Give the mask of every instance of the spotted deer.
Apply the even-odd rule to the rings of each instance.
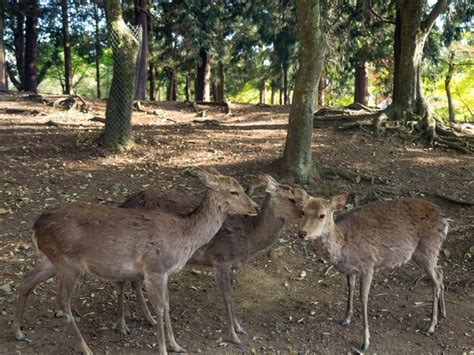
[[[176,352],[186,351],[176,341],[172,330],[169,312],[168,280],[171,275],[179,272],[197,249],[208,243],[221,227],[228,214],[241,214],[256,215],[259,206],[246,195],[242,187],[234,178],[198,169],[197,175],[207,189],[198,207],[190,213],[179,215],[156,210],[125,209],[111,206],[95,206],[78,203],[68,204],[51,211],[43,213],[34,224],[33,242],[41,256],[40,262],[24,278],[19,290],[13,327],[17,340],[27,340],[20,327],[26,300],[29,294],[36,285],[56,275],[58,282],[58,301],[77,339],[83,353],[92,354],[77,326],[71,310],[71,299],[74,286],[80,274],[88,274],[98,278],[117,282],[124,281],[143,282],[157,318],[157,333],[159,354],[166,354],[165,331],[172,350]]]
[[[374,271],[384,268],[394,268],[412,260],[428,274],[433,286],[433,304],[431,321],[427,332],[433,333],[438,322],[438,307],[443,317],[446,316],[442,270],[437,266],[437,262],[441,246],[447,235],[448,225],[438,206],[425,200],[409,198],[376,202],[350,210],[339,215],[334,219],[333,213],[342,209],[346,205],[347,194],[343,193],[333,197],[330,201],[320,198],[310,198],[306,203],[300,225],[300,235],[303,239],[314,241],[322,256],[331,262],[337,270],[347,276],[348,290],[347,308],[345,318],[340,324],[346,326],[350,324],[353,313],[353,297],[356,279],[356,275],[360,275],[360,295],[362,306],[364,330],[364,338],[361,349],[367,351],[370,337],[368,323],[367,306],[370,287]]]
[[[287,222],[298,222],[301,215],[301,207],[308,195],[301,187],[280,184],[269,175],[259,175],[260,185],[264,188],[266,195],[261,207],[261,211],[256,217],[236,216],[229,217],[213,239],[195,252],[187,264],[195,264],[213,267],[216,281],[223,297],[227,321],[229,340],[234,343],[240,345],[241,341],[238,334],[245,334],[235,315],[232,295],[233,283],[233,270],[238,269],[258,252],[265,249],[271,245],[279,238],[281,230]],[[164,192],[150,190],[140,192],[130,197],[123,203],[121,207],[134,208],[155,208],[177,210],[186,210],[193,207],[193,197],[178,193],[174,196]],[[149,314],[141,292],[141,287],[135,283],[134,287],[145,314]],[[125,324],[123,313],[123,296],[119,296],[119,315],[118,324]]]

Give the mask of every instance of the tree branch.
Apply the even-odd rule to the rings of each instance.
[[[20,81],[16,78],[15,73],[13,72],[11,64],[8,62],[6,62],[6,66],[7,70],[10,80],[14,85],[19,92],[21,89],[21,85]]]
[[[421,27],[424,32],[426,33],[430,31],[436,19],[443,11],[446,7],[448,2],[448,0],[438,0],[427,17],[426,18],[422,23]]]
[[[368,0],[368,5],[370,12],[382,22],[387,23],[393,24],[394,25],[396,24],[394,20],[391,20],[384,17],[377,12],[375,10],[373,7],[372,0]]]

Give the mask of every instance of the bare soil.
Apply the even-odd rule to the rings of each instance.
[[[0,99],[0,353],[29,353],[62,354],[77,351],[73,337],[56,304],[54,279],[38,287],[28,301],[23,326],[32,343],[15,342],[10,326],[14,312],[15,295],[23,275],[34,265],[36,258],[29,240],[34,219],[48,207],[71,201],[119,204],[131,193],[150,187],[195,192],[203,189],[194,178],[184,172],[192,166],[213,166],[247,184],[261,172],[282,180],[277,164],[283,150],[289,107],[246,105],[232,105],[233,116],[227,117],[217,107],[207,108],[205,118],[197,118],[194,110],[185,103],[145,103],[144,108],[151,113],[134,113],[133,120],[137,144],[128,154],[117,156],[104,154],[93,144],[103,128],[102,123],[88,120],[94,116],[104,116],[105,102],[92,100],[90,112],[62,111],[49,105],[58,97],[31,97],[25,94],[2,93]],[[328,197],[341,190],[349,191],[353,205],[380,199],[419,195],[439,204],[451,220],[450,231],[439,261],[444,269],[448,318],[441,321],[434,336],[423,335],[431,313],[432,288],[424,273],[411,262],[399,269],[381,271],[375,277],[369,301],[371,340],[369,352],[384,353],[457,353],[474,351],[474,209],[473,205],[450,202],[437,194],[469,202],[474,202],[474,158],[452,151],[404,143],[395,137],[378,138],[362,130],[337,130],[330,126],[314,130],[314,158],[324,164],[382,178],[384,183],[350,182],[334,174],[315,179],[305,187],[311,194]],[[290,227],[273,248],[282,247],[282,253],[272,258],[264,251],[236,274],[235,299],[237,314],[249,334],[242,337],[245,346],[239,347],[225,342],[226,331],[222,301],[210,269],[187,268],[173,278],[170,285],[171,311],[178,342],[194,353],[249,353],[274,352],[346,353],[354,351],[362,340],[362,327],[358,299],[353,323],[347,328],[340,327],[336,321],[344,316],[346,285],[345,278],[320,259],[311,245],[304,245],[296,238],[295,227]],[[155,330],[143,319],[132,291],[127,294],[127,319],[133,335],[125,337],[114,331],[116,293],[112,284],[85,277],[78,282],[73,303],[85,339],[96,353],[153,353],[156,346]]]

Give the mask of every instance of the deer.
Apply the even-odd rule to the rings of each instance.
[[[431,321],[426,333],[433,333],[438,323],[438,308],[442,317],[446,317],[442,271],[437,265],[440,249],[448,234],[448,221],[442,214],[440,207],[426,200],[415,198],[405,198],[373,202],[342,213],[334,217],[334,212],[342,210],[346,204],[348,193],[342,193],[332,197],[331,201],[321,198],[310,197],[305,204],[299,230],[299,236],[314,243],[321,256],[332,264],[340,272],[346,276],[348,288],[347,306],[344,320],[340,321],[340,325],[346,326],[350,324],[353,313],[353,298],[356,279],[356,275],[360,275],[360,296],[362,307],[364,338],[361,347],[362,352],[369,348],[369,332],[367,308],[369,292],[374,272],[380,269],[398,267],[412,259],[430,278],[433,288],[433,303]]]
[[[223,298],[227,322],[228,340],[237,345],[243,345],[238,334],[247,334],[236,318],[232,296],[234,277],[232,273],[252,258],[256,253],[269,247],[278,239],[283,228],[287,222],[297,222],[301,216],[301,206],[307,197],[306,191],[298,186],[291,186],[279,183],[269,175],[259,175],[259,185],[265,189],[265,197],[258,216],[229,216],[223,226],[211,241],[196,251],[187,263],[192,264],[213,267],[215,278]],[[125,208],[146,209],[155,208],[177,210],[186,210],[192,207],[194,197],[179,193],[173,196],[166,192],[149,190],[139,192],[129,197],[121,206]],[[133,287],[144,313],[151,324],[149,311],[146,306],[140,283],[134,283]],[[125,323],[123,309],[123,286],[122,284],[119,300],[118,328],[123,329]],[[251,186],[252,190],[258,186]]]
[[[168,280],[170,276],[180,271],[197,249],[208,243],[221,227],[228,215],[237,214],[257,215],[258,205],[247,195],[236,179],[201,169],[196,172],[199,179],[207,189],[198,207],[190,213],[179,215],[156,210],[123,209],[115,206],[91,205],[80,203],[71,203],[41,214],[34,225],[32,241],[40,256],[40,261],[23,279],[18,293],[15,318],[12,327],[17,340],[28,340],[21,330],[20,326],[27,297],[36,285],[56,275],[58,284],[57,300],[78,341],[81,351],[88,355],[93,353],[82,336],[71,311],[71,299],[74,286],[80,274],[87,274],[101,279],[118,282],[128,281],[143,282],[154,311],[157,316],[157,343],[160,354],[167,354],[165,339],[165,332],[172,351],[185,353],[186,349],[177,344],[173,333],[169,312]]]

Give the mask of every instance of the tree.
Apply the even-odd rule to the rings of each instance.
[[[64,93],[70,96],[71,92],[72,84],[71,61],[70,35],[69,30],[68,4],[66,0],[61,0],[62,18],[63,45],[64,49],[64,58],[65,80],[65,88]]]
[[[136,25],[141,26],[142,30],[141,46],[140,53],[139,62],[137,66],[137,70],[135,100],[146,100],[147,65],[147,59],[149,47],[148,42],[148,0],[134,0],[135,20]]]
[[[113,151],[119,151],[127,149],[132,139],[132,130],[131,123],[132,107],[135,90],[135,78],[137,57],[139,53],[140,45],[138,41],[123,20],[121,8],[119,0],[104,0],[106,19],[113,48],[113,75],[109,97],[107,103],[105,128],[100,140],[101,145]]]
[[[289,119],[289,123],[282,165],[283,169],[293,174],[301,182],[307,181],[313,169],[311,149],[313,126],[313,111],[315,103],[317,88],[324,62],[325,46],[325,39],[321,25],[320,0],[301,0],[296,2],[296,16],[298,40],[300,45],[299,64]]]
[[[24,80],[22,89],[28,91],[36,91],[38,83],[37,64],[37,28],[39,9],[37,0],[29,0],[27,3],[27,9],[25,25],[25,37],[24,72]]]
[[[4,10],[5,12],[4,0],[0,0],[0,91],[8,90],[7,74],[6,69],[6,59],[5,55],[4,36]]]
[[[447,0],[438,0],[429,13],[424,19],[423,9],[424,3],[422,0],[398,0],[397,7],[399,17],[396,22],[400,24],[399,28],[394,31],[400,35],[399,62],[395,61],[396,66],[395,71],[397,76],[394,79],[396,90],[393,97],[393,102],[386,111],[387,115],[392,118],[397,120],[412,121],[418,121],[420,130],[427,132],[432,140],[435,134],[435,124],[429,107],[423,95],[421,78],[422,62],[424,45],[437,17],[440,15],[447,5]],[[397,43],[395,47],[397,50]]]

